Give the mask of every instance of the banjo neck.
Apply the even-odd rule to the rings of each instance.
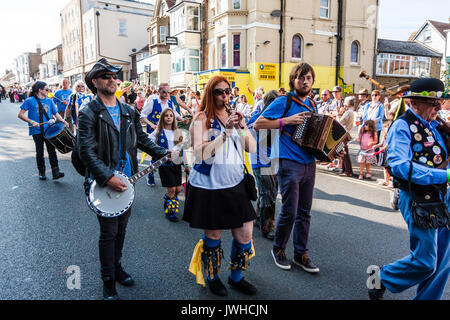
[[[164,157],[158,160],[141,171],[137,173],[128,179],[130,183],[134,184],[140,179],[149,173],[153,171],[166,162],[170,160],[169,155],[165,155]]]
[[[149,173],[155,170],[160,166],[170,160],[170,158],[169,154],[167,154],[161,158],[150,165],[146,168],[132,176],[132,177],[128,178],[128,181],[134,185],[137,181]],[[174,146],[173,151],[177,152],[183,149],[189,143],[185,142]]]

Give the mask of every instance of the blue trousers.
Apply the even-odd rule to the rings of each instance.
[[[410,253],[408,256],[396,261],[391,264],[383,266],[380,271],[380,279],[383,285],[390,291],[394,293],[398,293],[418,284],[417,293],[414,299],[423,300],[437,300],[441,299],[443,293],[450,273],[450,232],[447,228],[431,229],[422,229],[414,225],[411,210],[412,200],[409,192],[401,190],[399,200],[399,208],[408,226],[410,241]],[[447,193],[445,201],[449,206],[450,193]]]

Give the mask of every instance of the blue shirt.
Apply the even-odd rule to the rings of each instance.
[[[253,169],[263,167],[270,167],[271,165],[270,157],[271,151],[271,144],[270,146],[271,141],[267,141],[267,137],[271,130],[266,130],[267,134],[260,135],[259,131],[254,130],[253,127],[254,123],[260,115],[260,112],[256,112],[250,119],[248,122],[248,127],[252,132],[253,136],[257,135],[256,136],[257,145],[257,149],[256,153],[251,153],[250,158],[251,164]],[[259,138],[263,135],[263,139]]]
[[[57,105],[58,112],[64,112],[66,109],[67,105],[66,105],[60,101],[70,102],[69,101],[69,96],[71,95],[72,91],[70,90],[61,90],[63,89],[59,90],[54,94],[55,98],[53,98],[53,102]]]
[[[378,108],[377,112],[376,110],[375,118],[372,119],[376,121],[376,129],[377,131],[381,131],[383,126],[384,112],[384,105],[380,102],[373,108]],[[363,121],[363,125],[366,120],[368,120],[369,116],[369,112],[371,109],[371,103],[368,103],[365,107],[362,119]]]
[[[301,147],[286,134],[280,132],[279,137],[278,158],[288,159],[303,164],[308,164],[315,161],[315,157],[309,152]],[[263,117],[272,120],[281,118],[286,108],[287,100],[287,96],[279,96],[266,108],[262,114]],[[294,101],[293,101],[290,109],[284,117],[288,117],[303,112],[310,112],[315,109],[310,104],[309,99],[305,99],[303,103],[311,109],[311,110],[299,105]],[[291,134],[296,130],[296,125],[283,125],[283,130]],[[272,159],[276,157],[276,150],[271,156]],[[293,91],[291,95],[297,97]]]
[[[121,121],[120,114],[120,107],[118,103],[116,103],[116,106],[112,107],[105,106],[111,116],[111,119],[112,117],[114,123],[119,131],[120,133],[120,125]],[[131,162],[129,156],[127,152],[125,152],[126,158],[126,162],[122,172],[126,174],[129,178],[132,174],[131,166]],[[121,147],[121,143],[120,136],[119,134],[119,161],[120,159]],[[117,170],[121,171],[120,165],[120,160],[118,164],[116,168],[116,170]]]
[[[37,100],[33,97],[29,97],[23,103],[20,108],[28,112],[27,117],[35,122],[40,123],[39,114],[39,106]],[[48,117],[48,120],[43,113],[42,122],[46,122],[50,119],[52,119],[52,116],[57,114],[57,108],[53,101],[49,98],[45,98],[43,99],[39,99]],[[38,127],[29,126],[29,135],[41,134],[41,129]],[[49,125],[44,123],[43,128],[44,133]]]
[[[411,139],[412,139],[408,123],[402,119],[400,119],[392,123],[387,136],[388,152],[387,161],[395,177],[408,181],[411,160],[413,157],[413,151],[411,148]],[[412,183],[420,185],[442,184],[447,182],[447,175],[446,170],[432,168],[413,162],[413,167],[411,179]],[[444,141],[436,129],[434,125],[427,122],[410,109],[426,128],[432,131],[433,136],[442,148],[444,150],[446,150]]]

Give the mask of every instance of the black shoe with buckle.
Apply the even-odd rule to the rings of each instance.
[[[129,274],[125,272],[121,266],[117,267],[116,265],[116,269],[115,274],[117,282],[124,286],[133,286],[134,284],[134,279]]]
[[[228,284],[236,289],[241,292],[248,295],[255,295],[257,292],[257,288],[248,282],[243,278],[241,278],[241,280],[237,282],[235,282],[229,278],[228,279]]]
[[[214,280],[207,280],[209,288],[212,293],[219,296],[227,296],[227,290],[226,288],[218,277],[216,276]]]
[[[283,249],[277,250],[273,248],[271,251],[272,256],[277,267],[278,267],[284,270],[289,270],[291,269],[291,265],[287,258],[286,259],[286,255]]]
[[[307,254],[303,254],[301,257],[295,256],[294,255],[293,263],[303,268],[306,272],[313,273],[317,273],[319,272],[319,268],[313,263]]]
[[[385,286],[381,283],[381,288],[377,289],[376,288],[368,290],[369,299],[372,300],[384,300],[384,294],[386,290]]]
[[[111,278],[107,277],[109,278],[103,280],[103,294],[104,300],[120,300],[118,294],[116,290],[115,284],[115,280]]]
[[[39,180],[46,180],[47,178],[45,173],[45,169],[44,171],[39,171]]]

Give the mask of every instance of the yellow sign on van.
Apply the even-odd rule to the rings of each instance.
[[[258,80],[272,80],[272,81],[276,79],[276,64],[268,63],[260,63],[258,67]]]

